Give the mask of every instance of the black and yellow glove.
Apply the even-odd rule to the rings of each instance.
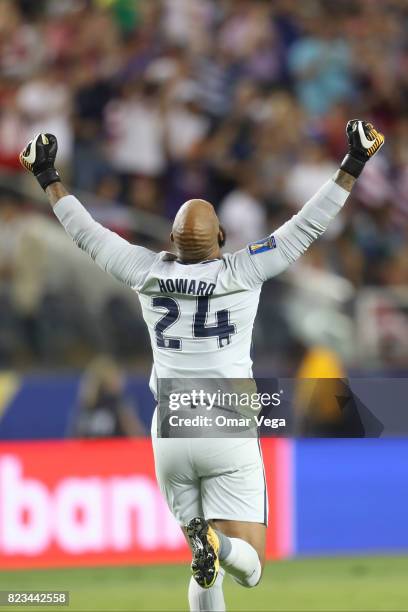
[[[373,125],[364,121],[353,119],[348,122],[346,128],[346,133],[349,147],[349,151],[343,160],[340,168],[356,178],[360,175],[364,167],[365,163],[375,155],[384,143],[384,136],[373,127]]]
[[[19,157],[21,164],[35,176],[41,186],[45,190],[51,184],[61,180],[54,166],[58,147],[56,136],[48,134],[39,134],[32,140],[28,144],[22,152]]]

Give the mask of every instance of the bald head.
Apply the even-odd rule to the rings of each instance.
[[[174,220],[171,238],[175,245],[177,256],[180,260],[189,263],[198,262],[220,257],[221,255],[220,247],[223,243],[224,239],[224,233],[220,226],[219,221],[212,204],[204,200],[198,199],[193,199],[184,203],[180,208]]]

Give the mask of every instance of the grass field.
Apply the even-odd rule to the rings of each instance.
[[[238,587],[228,576],[224,582],[224,589],[228,610],[275,611],[351,611],[408,610],[408,557],[360,557],[356,558],[325,558],[284,561],[268,564],[261,585],[251,590]],[[64,569],[12,572],[0,572],[0,590],[70,590],[71,602],[69,608],[29,606],[30,611],[40,609],[73,611],[88,610],[104,611],[129,610],[183,611],[187,609],[186,591],[189,578],[189,571],[187,566],[164,566]],[[6,610],[24,608],[12,606],[0,608]]]

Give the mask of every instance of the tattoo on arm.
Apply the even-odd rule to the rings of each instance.
[[[351,192],[353,186],[356,181],[355,177],[342,170],[338,170],[336,174],[334,176],[334,180],[338,185],[344,189],[349,192]]]
[[[53,208],[61,198],[65,196],[69,195],[69,193],[66,189],[61,182],[56,182],[49,185],[46,189],[46,193],[49,201]]]

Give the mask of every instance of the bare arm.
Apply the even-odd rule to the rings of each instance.
[[[336,173],[333,178],[334,182],[347,191],[351,192],[352,188],[354,185],[357,179],[353,176],[345,171],[340,169]]]
[[[62,197],[70,195],[69,193],[61,182],[51,183],[45,190],[49,202],[52,207],[54,207]]]

